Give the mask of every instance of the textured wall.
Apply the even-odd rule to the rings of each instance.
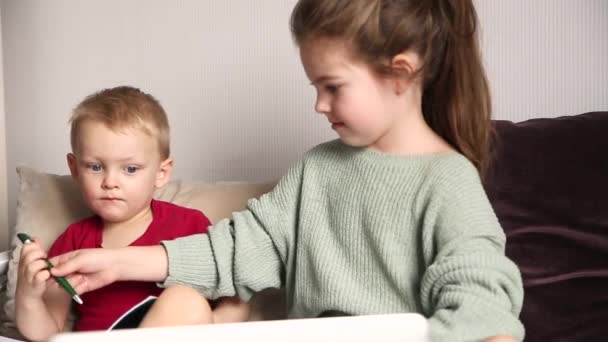
[[[483,49],[494,97],[495,116],[516,121],[542,116],[549,117],[608,109],[608,9],[608,1],[600,0],[573,1],[569,0],[520,0],[498,1],[476,0],[481,23]]]
[[[17,183],[15,167],[24,164],[50,172],[66,173],[65,154],[69,149],[67,120],[71,109],[84,96],[97,89],[122,84],[135,85],[157,96],[169,113],[173,132],[172,149],[176,163],[175,178],[215,180],[258,180],[276,178],[309,147],[334,136],[324,121],[313,112],[314,90],[308,85],[289,35],[287,21],[295,0],[149,1],[1,0],[7,148],[6,160],[10,222],[14,222]],[[563,115],[608,108],[608,80],[605,60],[608,53],[608,0],[571,1],[565,0],[478,1],[484,52],[494,95],[495,116],[518,121],[529,117]]]
[[[8,209],[7,198],[6,155],[5,122],[4,103],[4,93],[2,59],[2,43],[1,45],[2,38],[0,33],[0,251],[5,250],[8,246],[6,242],[8,241]],[[1,22],[1,7],[0,9],[0,24]]]

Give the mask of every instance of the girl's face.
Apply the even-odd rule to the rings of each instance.
[[[317,93],[315,111],[326,116],[331,126],[337,133],[343,142],[352,146],[374,148],[382,151],[383,142],[390,134],[391,128],[399,118],[396,105],[394,83],[391,79],[377,75],[367,64],[353,57],[346,45],[340,41],[322,38],[308,41],[301,45],[300,50],[301,60],[306,73]]]

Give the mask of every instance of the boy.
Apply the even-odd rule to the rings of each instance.
[[[71,118],[71,141],[72,153],[67,154],[67,162],[72,176],[78,185],[84,200],[95,215],[70,225],[49,250],[48,257],[83,248],[115,248],[129,246],[157,245],[161,241],[198,233],[205,233],[210,222],[201,212],[153,199],[154,189],[163,187],[169,180],[174,166],[169,151],[169,124],[164,110],[155,98],[135,88],[125,86],[102,90],[89,96],[76,107]],[[53,334],[63,331],[70,309],[71,297],[51,279],[44,259],[47,255],[36,242],[23,246],[20,259],[16,298],[16,323],[22,334],[30,340],[45,340]],[[154,282],[119,282],[82,295],[83,304],[77,306],[78,318],[74,327],[77,331],[106,329],[125,312],[150,295],[158,296],[162,290]],[[247,304],[227,297],[209,315],[207,322],[244,321],[248,315]],[[175,303],[176,313],[193,315],[191,323],[203,323],[206,319],[199,319],[201,313],[188,310],[190,303]],[[71,284],[75,286],[83,279],[70,277]]]

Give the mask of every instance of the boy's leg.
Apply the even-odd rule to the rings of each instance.
[[[213,323],[213,317],[211,308],[208,301],[200,294],[195,290],[186,286],[176,285],[167,288],[162,292],[141,322],[140,327],[151,327],[170,326],[185,325],[206,324]]]
[[[213,323],[227,323],[242,322],[248,320],[250,313],[250,308],[249,304],[242,301],[237,297],[227,297],[219,300],[212,314],[213,318]]]

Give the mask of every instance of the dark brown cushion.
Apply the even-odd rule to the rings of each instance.
[[[485,188],[507,236],[507,254],[520,268],[524,279],[525,295],[521,318],[526,328],[526,341],[608,341],[608,112],[594,112],[584,114],[546,119],[534,119],[518,123],[497,120],[494,160],[485,179]]]

